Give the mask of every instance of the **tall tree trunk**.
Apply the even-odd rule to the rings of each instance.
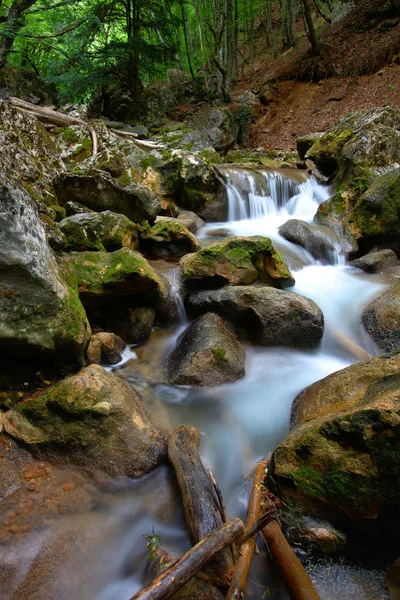
[[[276,55],[276,43],[272,20],[272,0],[266,0],[266,36],[267,48],[272,47],[274,55]]]
[[[14,0],[9,10],[6,21],[5,20],[4,31],[0,40],[0,68],[4,66],[14,43],[16,37],[19,31],[24,26],[24,12],[34,4],[38,0]]]
[[[295,5],[296,0],[281,0],[281,12],[282,24],[283,44],[283,48],[287,49],[291,47],[295,44]]]
[[[187,22],[186,15],[184,7],[184,1],[180,0],[181,13],[182,19],[184,36],[186,52],[189,70],[192,78],[194,79],[194,74],[191,61],[189,44],[187,26]]]
[[[319,41],[315,30],[313,21],[312,16],[310,0],[301,0],[303,10],[303,14],[307,36],[311,45],[313,54],[318,55],[321,49]]]

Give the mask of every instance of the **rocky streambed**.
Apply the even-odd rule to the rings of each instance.
[[[100,120],[92,123],[99,138],[99,152],[93,157],[85,126],[46,130],[35,118],[0,103],[0,159],[2,174],[0,193],[0,351],[2,363],[0,401],[0,514],[1,597],[13,599],[34,598],[127,599],[144,584],[146,556],[145,534],[161,536],[164,545],[179,556],[190,546],[177,485],[167,458],[166,436],[178,424],[197,426],[202,435],[201,456],[219,481],[230,515],[245,517],[248,493],[246,478],[258,459],[272,453],[267,482],[282,503],[281,517],[285,533],[307,564],[321,598],[388,598],[383,571],[398,555],[399,519],[399,313],[399,209],[400,117],[397,110],[377,109],[348,116],[324,134],[300,140],[298,162],[286,163],[258,153],[241,153],[241,164],[222,164],[216,137],[181,124],[162,125],[152,136],[157,148],[144,147],[106,128]],[[248,586],[254,597],[287,598],[281,583],[263,555],[256,557]],[[321,563],[320,558],[336,561],[345,555],[347,563]]]

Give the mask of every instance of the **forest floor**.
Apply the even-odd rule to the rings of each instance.
[[[241,50],[242,61],[239,67],[239,77],[233,93],[233,101],[242,92],[249,89],[266,101],[263,111],[252,127],[248,142],[249,148],[258,148],[288,150],[294,149],[297,137],[308,133],[324,131],[330,127],[341,117],[350,112],[380,106],[390,106],[400,110],[400,19],[398,14],[392,12],[379,0],[366,0],[365,11],[354,10],[346,17],[333,25],[328,25],[321,17],[315,23],[322,46],[321,54],[317,57],[312,57],[300,18],[296,24],[297,41],[294,47],[276,56],[265,45],[265,26],[261,24],[256,33],[255,60],[250,61],[248,49],[244,46]]]

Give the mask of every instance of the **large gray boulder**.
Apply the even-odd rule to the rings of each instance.
[[[352,266],[361,269],[369,273],[377,273],[382,272],[390,268],[398,266],[400,264],[396,254],[392,249],[383,249],[381,250],[371,252],[348,263]]]
[[[205,106],[186,121],[187,125],[193,129],[197,130],[207,135],[211,143],[215,150],[220,151],[227,150],[234,144],[238,130],[238,126],[235,122],[231,114],[226,110],[217,107],[209,106]]]
[[[279,233],[282,237],[291,242],[300,245],[311,253],[313,257],[319,260],[324,259],[332,263],[333,258],[339,247],[339,242],[334,231],[330,228],[307,223],[297,219],[290,219],[279,229]]]
[[[400,282],[394,284],[385,292],[370,303],[364,310],[362,314],[362,322],[366,330],[379,347],[384,351],[388,352],[400,349]]]
[[[0,188],[0,270],[1,274],[0,293],[0,351],[32,357],[46,353],[53,360],[65,363],[83,363],[84,353],[90,337],[90,329],[84,309],[79,300],[76,283],[71,273],[62,273],[54,255],[47,242],[43,226],[39,218],[37,205],[22,187],[4,178]]]
[[[155,193],[140,185],[130,183],[124,187],[120,185],[106,172],[93,170],[89,172],[80,174],[74,173],[61,173],[54,181],[54,187],[59,201],[62,206],[71,201],[77,202],[97,211],[111,211],[125,215],[131,220],[135,222],[154,219],[161,209],[161,201]]]
[[[245,351],[237,339],[232,326],[217,315],[212,313],[207,313],[199,318],[187,328],[174,351],[170,355],[166,368],[167,379],[170,384],[189,385],[203,387],[209,387],[229,383],[244,377],[245,373]]]
[[[316,304],[311,300],[293,292],[278,290],[271,287],[241,286],[227,286],[217,290],[209,290],[190,293],[186,300],[186,304],[189,311],[196,315],[211,311],[215,312],[236,323],[239,328],[243,329],[248,337],[257,343],[267,346],[283,346],[295,348],[312,348],[317,346],[321,341],[324,329],[324,320],[322,312]]]
[[[77,465],[97,474],[105,473],[112,476],[140,477],[152,470],[159,464],[165,454],[165,441],[160,431],[149,420],[141,398],[129,384],[107,372],[101,366],[93,364],[85,368],[75,375],[65,379],[39,397],[33,398],[16,406],[5,414],[3,418],[4,427],[8,434],[27,445],[34,455],[45,457],[50,456],[59,461]]]

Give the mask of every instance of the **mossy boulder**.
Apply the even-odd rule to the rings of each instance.
[[[245,332],[246,336],[256,343],[267,346],[280,346],[296,348],[312,348],[317,346],[321,341],[324,329],[324,318],[322,312],[316,304],[311,300],[293,292],[278,290],[271,287],[243,286],[226,286],[218,290],[192,292],[184,301],[190,313],[197,315],[211,311],[217,313],[235,323],[239,329]]]
[[[85,306],[98,306],[116,298],[125,296],[134,297],[138,300],[147,299],[150,304],[159,304],[167,295],[165,285],[157,273],[140,253],[127,248],[123,248],[114,252],[107,253],[103,252],[75,252],[65,255],[65,259],[75,272],[78,289],[81,300]]]
[[[244,377],[245,373],[245,351],[237,339],[231,325],[219,316],[210,312],[200,317],[187,328],[174,351],[170,355],[166,367],[167,379],[169,383],[183,385],[190,385],[202,387],[209,387],[229,383]]]
[[[362,314],[362,322],[366,330],[381,350],[388,352],[400,349],[400,282],[393,285],[369,304],[367,305]]]
[[[208,137],[209,141],[214,149],[218,151],[223,151],[228,149],[233,146],[238,132],[239,127],[233,118],[232,114],[227,110],[207,105],[203,107],[193,115],[186,120],[186,124],[192,129],[197,130],[201,132]]]
[[[138,247],[138,228],[133,222],[123,215],[107,211],[99,213],[91,212],[92,213],[77,214],[63,219],[59,224],[59,228],[63,236],[61,246],[64,251],[80,251],[84,250],[113,251],[125,247],[134,250]]]
[[[276,287],[285,287],[294,285],[294,280],[282,257],[274,248],[270,239],[260,236],[253,236],[249,237],[233,237],[223,241],[215,243],[193,254],[186,255],[181,261],[183,279],[186,286],[193,289],[219,288],[226,284],[233,285],[249,285],[257,281],[267,283]]]
[[[3,178],[0,188],[0,267],[1,275],[0,298],[0,351],[30,358],[46,355],[50,360],[66,364],[82,364],[86,347],[90,337],[90,330],[84,309],[79,299],[75,280],[72,274],[59,266],[55,257],[47,242],[44,227],[39,217],[37,205],[23,188]]]
[[[300,160],[304,160],[305,157],[308,151],[324,134],[324,132],[316,132],[318,133],[313,133],[297,138],[296,142],[297,150]]]
[[[199,250],[201,245],[197,238],[192,234],[182,222],[177,219],[163,217],[150,228],[142,229],[140,247],[144,254],[152,258],[171,259],[179,259],[186,254]]]
[[[134,222],[140,222],[146,220],[153,220],[161,209],[161,201],[158,196],[144,187],[133,183],[122,187],[107,173],[97,170],[80,173],[61,173],[54,181],[54,186],[59,202],[62,206],[71,201],[77,202],[97,211],[110,211],[125,215]]]
[[[390,539],[396,543],[400,532],[400,518],[398,508],[400,500],[400,405],[398,401],[400,389],[400,354],[395,353],[377,357],[336,372],[306,388],[297,398],[294,404],[292,417],[295,427],[291,433],[275,450],[269,471],[268,481],[270,486],[288,506],[307,513],[358,529],[387,543]]]
[[[370,168],[375,169],[384,168],[400,161],[400,111],[389,107],[366,110],[350,114],[340,120],[314,143],[307,152],[305,158],[313,163],[321,173],[329,177],[336,174],[341,182],[352,176],[354,168]]]
[[[141,398],[129,384],[109,373],[98,365],[90,365],[74,375],[63,380],[39,397],[32,398],[16,406],[4,415],[3,424],[8,434],[27,445],[34,455],[42,457],[51,456],[53,460],[82,467],[97,475],[140,477],[154,469],[161,461],[165,452],[165,444],[162,434],[149,420]]]

